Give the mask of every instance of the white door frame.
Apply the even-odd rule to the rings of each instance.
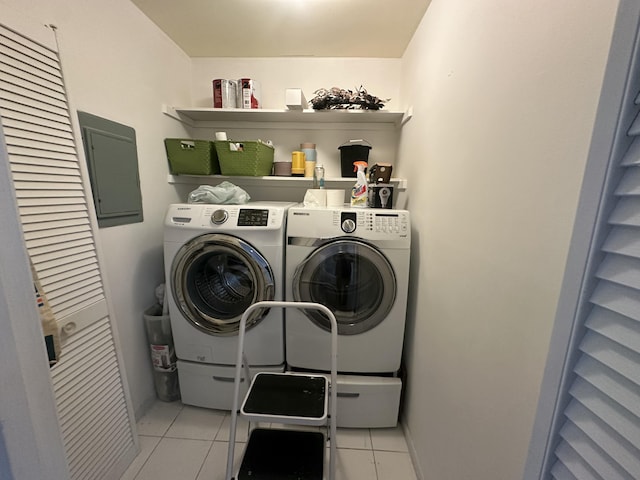
[[[581,338],[582,326],[580,322],[583,296],[590,294],[590,283],[595,253],[599,250],[602,239],[600,224],[604,200],[610,189],[616,157],[616,136],[622,104],[630,72],[634,62],[640,60],[633,58],[634,49],[638,40],[638,31],[640,23],[640,3],[636,0],[620,0],[589,153],[569,252],[545,369],[527,460],[523,476],[524,480],[539,480],[548,478],[549,470],[552,465],[558,430],[562,424],[565,399],[563,393],[571,379],[571,373],[575,359],[575,342]]]

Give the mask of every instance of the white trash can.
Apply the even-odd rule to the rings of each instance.
[[[158,398],[163,401],[170,402],[180,399],[180,394],[177,369],[176,364],[177,359],[173,342],[169,315],[163,315],[163,307],[159,304],[155,304],[144,311],[144,315],[145,327],[150,349],[150,354],[152,362],[155,388]]]

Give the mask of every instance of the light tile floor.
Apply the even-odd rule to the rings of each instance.
[[[179,402],[166,403],[158,401],[138,423],[138,430],[141,451],[121,480],[224,480],[228,445],[230,417],[228,412],[200,408],[183,405]],[[415,480],[416,476],[411,462],[402,428],[398,427],[386,429],[337,429],[337,445],[336,480]],[[236,469],[239,465],[242,450],[247,439],[247,423],[239,419],[237,431],[236,456]]]

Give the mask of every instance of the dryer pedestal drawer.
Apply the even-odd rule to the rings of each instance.
[[[348,428],[376,428],[393,427],[397,426],[402,384],[399,378],[364,376],[354,376],[338,375],[337,426]]]
[[[230,410],[233,402],[233,395],[235,366],[204,364],[178,360],[177,366],[182,403],[199,407],[226,410]],[[284,365],[279,366],[257,367],[250,368],[252,376],[259,372],[276,372],[280,373],[284,371]],[[247,392],[248,382],[242,381],[240,393],[242,399]]]

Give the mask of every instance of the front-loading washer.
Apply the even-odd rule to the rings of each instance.
[[[170,205],[165,218],[164,235],[164,255],[168,305],[174,343],[178,360],[177,365],[182,403],[220,409],[231,409],[234,369],[237,352],[237,336],[240,318],[248,306],[260,300],[283,300],[284,258],[284,240],[287,212],[292,203],[278,202],[255,202],[242,205],[180,204]],[[258,311],[248,319],[245,341],[248,364],[253,371],[284,371],[284,353],[283,312],[278,309]]]
[[[410,227],[409,212],[405,210],[340,208],[307,208],[296,206],[288,210],[286,258],[286,300],[317,302],[331,308],[338,322],[338,371],[344,373],[379,373],[392,374],[400,370],[405,324],[410,258]],[[321,354],[330,337],[328,320],[316,311],[304,312],[293,310],[286,315],[286,341],[287,363],[295,368],[329,371],[329,356]]]

